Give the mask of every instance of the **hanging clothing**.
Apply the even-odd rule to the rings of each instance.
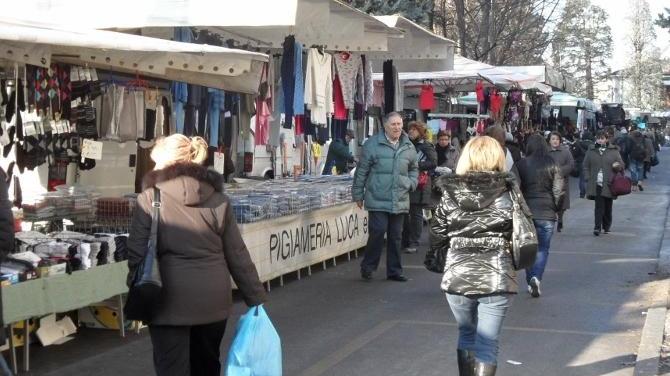
[[[496,91],[494,91],[490,99],[490,108],[492,115],[493,118],[496,119],[500,118],[500,115],[502,103],[502,96]]]
[[[174,82],[172,86],[172,90],[173,94],[175,111],[176,133],[184,134],[185,118],[185,108],[188,98],[188,85],[184,82]],[[192,33],[190,27],[175,27],[174,30],[175,31],[174,40],[181,42],[191,43],[193,39]]]
[[[395,103],[394,109],[397,113],[404,109],[404,86],[399,79],[399,73],[396,67],[393,65],[394,83],[394,91],[395,91],[394,95]]]
[[[434,89],[432,85],[422,85],[421,90],[419,101],[419,110],[432,111],[435,109]]]
[[[341,52],[334,55],[333,57],[337,71],[337,75],[340,79],[340,84],[344,101],[344,104],[347,109],[354,109],[354,101],[357,75],[362,72],[363,68],[360,55],[356,55],[349,52]]]
[[[477,102],[482,103],[484,100],[484,89],[483,84],[481,81],[477,81],[475,88]]]
[[[334,140],[344,140],[348,126],[348,119],[340,120],[333,118],[331,124],[331,138]]]
[[[395,96],[396,92],[395,87],[395,77],[392,60],[388,60],[383,63],[383,76],[384,98],[384,114],[392,113],[395,109]]]
[[[305,82],[305,103],[311,111],[311,121],[316,124],[322,125],[326,125],[330,114],[334,112],[333,96],[332,56],[327,53],[320,53],[317,49],[313,48],[308,51],[308,57]]]
[[[132,93],[135,103],[135,117],[137,122],[136,125],[136,139],[144,139],[148,136],[146,135],[145,110],[145,106],[144,91],[135,91]]]
[[[255,141],[256,145],[265,145],[268,143],[269,135],[270,122],[272,115],[272,110],[270,106],[272,98],[272,85],[270,85],[269,76],[269,64],[264,64],[261,76],[261,80],[259,94],[256,99],[256,112],[255,137]]]
[[[290,129],[292,125],[292,120],[294,109],[295,78],[296,74],[295,53],[295,38],[292,34],[285,38],[283,45],[283,49],[281,69],[281,77],[283,84],[284,102],[284,106],[283,110],[285,115],[285,122],[284,127]]]
[[[219,147],[219,133],[220,115],[222,111],[225,111],[225,94],[223,90],[217,89],[208,89],[209,93],[209,101],[207,121],[209,132],[209,145],[215,147]]]
[[[135,91],[125,92],[123,99],[123,104],[119,120],[119,136],[121,142],[132,141],[136,140],[137,138],[138,121],[136,100]],[[143,103],[143,94],[141,97]]]
[[[348,112],[344,101],[341,84],[339,77],[337,74],[333,83],[334,89],[334,118],[338,120],[346,120],[348,117]]]
[[[120,124],[121,114],[123,109],[125,92],[124,88],[123,88],[113,84],[108,86],[106,91],[102,97],[102,108],[100,132],[101,137],[109,140],[120,141]]]
[[[366,112],[369,107],[374,105],[374,85],[372,65],[372,61],[364,56],[362,56],[363,74],[364,78],[363,82],[364,82],[364,109]]]
[[[302,44],[296,41],[294,50],[295,54],[295,77],[293,105],[293,110],[294,116],[300,115],[304,115],[305,111],[304,90],[303,63],[303,49]]]

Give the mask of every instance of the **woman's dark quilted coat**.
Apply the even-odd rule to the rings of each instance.
[[[453,294],[472,296],[485,295],[492,295],[517,292],[516,274],[513,266],[510,252],[512,229],[512,211],[513,205],[509,192],[515,185],[512,175],[505,173],[489,173],[477,172],[464,175],[443,176],[437,181],[444,193],[435,213],[431,228],[431,247],[448,247],[445,270],[441,286],[443,291]]]

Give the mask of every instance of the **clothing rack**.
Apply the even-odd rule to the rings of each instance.
[[[472,119],[487,119],[491,117],[487,114],[479,114],[481,115],[473,114],[461,114],[441,113],[430,113],[427,117],[434,118],[450,118],[457,119],[455,118]]]

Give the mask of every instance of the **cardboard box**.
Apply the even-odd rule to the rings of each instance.
[[[76,333],[76,327],[70,318],[66,316],[62,319],[57,321],[55,313],[42,318],[40,321],[40,327],[36,333],[38,338],[44,347],[54,344],[59,345],[68,342],[74,338],[69,336]]]

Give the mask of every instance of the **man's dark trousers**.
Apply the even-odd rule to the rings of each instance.
[[[368,223],[369,237],[364,258],[361,264],[361,272],[372,272],[376,270],[379,264],[384,242],[384,235],[387,234],[387,277],[402,276],[402,270],[400,252],[404,219],[405,214],[392,214],[387,212],[377,211],[368,211]]]

